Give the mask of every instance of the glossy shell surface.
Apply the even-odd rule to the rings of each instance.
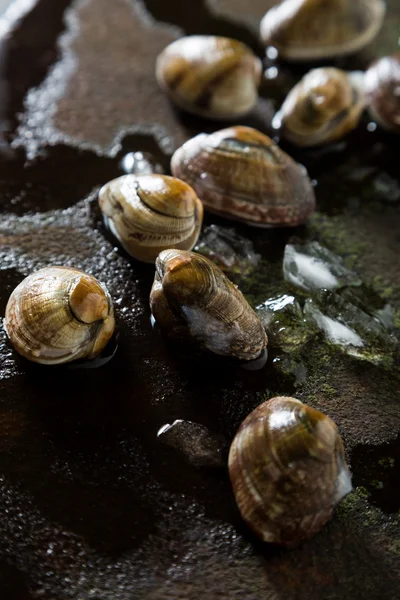
[[[151,310],[157,324],[170,336],[187,341],[222,356],[232,357],[247,361],[258,358],[267,345],[267,336],[259,319],[239,290],[212,261],[198,254],[171,249],[161,253],[156,262],[156,274],[150,297]]]
[[[400,54],[394,54],[396,55],[384,57],[371,66],[366,73],[365,82],[365,86],[368,103],[369,112],[374,120],[385,129],[400,133]]]
[[[229,38],[212,36],[188,36],[175,41],[164,50],[157,59],[156,70],[157,81],[177,105],[187,111],[197,115],[221,119],[234,118],[248,113],[257,102],[258,92],[262,69],[261,62],[245,44]]]
[[[99,355],[105,347],[113,333],[115,325],[112,302],[108,290],[93,277],[77,269],[64,267],[49,267],[40,270],[25,278],[13,291],[7,304],[4,325],[11,342],[17,352],[31,361],[44,364],[56,364],[65,363],[80,358],[92,359]]]
[[[203,206],[193,189],[184,182],[172,177],[160,175],[125,175],[109,182],[99,191],[99,204],[106,224],[127,252],[135,258],[145,262],[154,263],[159,253],[163,250],[169,248],[192,249],[198,238],[203,220]]]
[[[357,52],[370,43],[380,30],[386,11],[386,6],[383,0],[285,0],[278,5],[270,9],[262,19],[260,29],[262,39],[265,45],[275,46],[282,57],[292,61],[325,59]]]
[[[365,105],[364,82],[364,76],[362,72],[349,73],[332,67],[325,67],[312,70],[292,89],[273,121],[273,126],[279,130],[284,137],[296,145],[305,147],[328,143],[342,138],[358,125]]]
[[[185,181],[193,187],[207,210],[226,217],[262,227],[279,226],[295,226],[305,221],[315,209],[315,198],[312,186],[305,168],[280,149],[270,138],[252,128],[238,126],[221,130],[210,135],[201,134],[191,139],[175,152],[172,158],[171,167],[173,174]]]
[[[345,462],[343,445],[336,425],[329,417],[291,397],[276,397],[258,406],[242,423],[232,443],[229,455],[229,472],[236,501],[243,518],[263,541],[291,546],[314,535],[330,518],[335,505],[352,489],[350,475]]]

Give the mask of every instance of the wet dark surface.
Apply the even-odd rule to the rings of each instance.
[[[369,446],[361,445],[356,447],[353,451],[351,460],[354,474],[354,484],[358,486],[362,486],[366,488],[370,495],[370,501],[387,513],[395,513],[399,511],[400,507],[400,490],[397,484],[400,458],[400,439],[399,437],[392,442],[386,443],[376,446]]]
[[[82,598],[99,600],[168,599],[216,598],[256,600],[345,599],[393,600],[399,597],[400,521],[398,511],[400,401],[399,353],[388,347],[388,361],[379,366],[338,351],[316,331],[290,350],[274,344],[265,368],[247,372],[229,361],[209,359],[170,347],[150,322],[148,298],[154,272],[153,266],[138,264],[121,251],[103,226],[96,201],[96,189],[107,180],[122,174],[121,160],[128,152],[149,152],[167,173],[170,151],[193,132],[218,130],[218,124],[190,118],[172,109],[153,81],[151,66],[157,45],[170,42],[180,33],[151,20],[167,21],[188,32],[230,35],[246,42],[261,54],[256,37],[242,25],[211,15],[205,3],[114,0],[114,4],[104,1],[50,2],[40,0],[5,42],[2,80],[7,83],[4,136],[7,141],[0,158],[0,318],[12,289],[33,270],[51,264],[71,265],[87,270],[107,284],[115,303],[118,332],[113,358],[97,369],[66,367],[47,368],[27,363],[14,354],[0,329],[0,597],[9,600]],[[245,416],[263,400],[279,394],[293,395],[329,414],[340,426],[357,489],[338,508],[332,521],[315,538],[291,552],[262,545],[244,526],[234,504],[226,469],[196,467],[156,437],[161,427],[178,419],[194,422],[229,441]],[[262,260],[255,274],[240,281],[241,288],[254,306],[280,294],[294,294],[302,308],[310,294],[292,287],[283,279],[282,260],[287,241],[315,240],[343,258],[347,267],[356,271],[373,298],[369,315],[387,303],[393,307],[395,335],[400,329],[399,230],[400,179],[398,169],[399,139],[378,130],[369,131],[366,115],[357,130],[343,141],[323,149],[302,151],[282,142],[282,147],[306,165],[316,184],[318,211],[308,224],[295,230],[258,230],[206,216],[206,223],[230,226],[253,243]],[[256,124],[270,133],[268,115],[307,67],[280,65],[277,79],[263,82],[264,102],[243,124]],[[343,62],[348,68],[364,67],[379,48],[396,48],[400,11],[394,0],[386,29],[375,49]],[[147,72],[127,72],[134,37]],[[55,43],[64,26],[62,9],[72,4],[61,47]],[[38,86],[22,107],[23,95],[34,86]]]

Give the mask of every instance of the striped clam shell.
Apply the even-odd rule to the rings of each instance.
[[[327,67],[310,70],[290,92],[273,122],[273,126],[279,130],[284,137],[296,145],[305,147],[327,143],[342,138],[357,126],[365,106],[364,81],[364,76],[362,72],[347,73],[339,69]]]
[[[99,355],[105,347],[113,333],[115,325],[112,301],[106,288],[93,277],[77,269],[57,266],[42,269],[25,278],[13,291],[7,304],[4,325],[11,342],[17,352],[31,361],[44,364],[59,364],[82,358],[92,359]]]
[[[354,53],[366,46],[375,38],[381,27],[385,16],[386,6],[384,0],[285,0],[269,10],[261,21],[260,30],[262,40],[266,46],[275,46],[282,57],[293,61],[326,59]]]
[[[185,181],[193,187],[207,210],[232,219],[243,221],[249,224],[263,227],[280,226],[295,226],[305,221],[315,209],[315,198],[312,186],[305,168],[280,149],[271,139],[255,129],[239,126],[224,129],[210,135],[201,134],[191,139],[174,153],[171,163],[171,168],[174,175]]]
[[[170,336],[188,338],[197,346],[223,356],[227,356],[249,361],[258,358],[267,345],[267,337],[261,322],[242,294],[237,288],[212,261],[198,254],[171,249],[161,253],[156,262],[156,274],[150,297],[151,310],[157,324]]]
[[[375,63],[367,70],[365,78],[365,85],[369,111],[372,118],[385,129],[400,133],[400,54],[394,54],[396,55],[384,57]]]
[[[342,441],[336,425],[330,418],[290,397],[276,397],[258,406],[242,423],[232,443],[229,455],[229,472],[236,501],[243,518],[253,530],[263,541],[291,546],[314,535],[331,517],[334,506],[352,489],[350,475],[345,461]]]
[[[146,262],[154,263],[159,253],[166,248],[190,249],[195,245],[201,229],[203,214],[203,206],[193,189],[184,182],[172,177],[160,175],[125,175],[111,181],[103,186],[99,193],[99,204],[106,224],[127,252],[136,259]]]
[[[197,35],[181,38],[169,45],[158,57],[156,67],[156,76],[159,84],[179,107],[196,115],[224,119],[241,116],[249,112],[257,102],[259,85],[262,71],[261,62],[245,44],[229,38]]]

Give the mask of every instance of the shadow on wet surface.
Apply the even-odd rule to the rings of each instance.
[[[400,436],[393,441],[377,445],[359,445],[355,447],[351,454],[350,462],[353,475],[353,482],[355,486],[361,486],[368,491],[370,502],[386,513],[397,513],[400,508],[400,495],[399,476],[400,454]]]

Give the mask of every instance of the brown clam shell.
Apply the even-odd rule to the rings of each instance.
[[[25,278],[13,291],[7,304],[4,325],[9,338],[16,351],[29,360],[43,364],[59,364],[82,358],[92,359],[99,355],[112,336],[115,325],[112,301],[106,288],[93,277],[77,269],[57,266],[42,269]]]
[[[295,226],[305,221],[315,209],[315,197],[310,180],[305,169],[284,152],[268,137],[252,128],[238,126],[224,129],[210,135],[201,134],[191,139],[175,152],[171,161],[171,168],[174,175],[185,181],[193,187],[207,210],[226,217],[246,222],[251,225],[266,227],[275,226]]]
[[[382,25],[386,10],[386,6],[384,0],[285,0],[278,5],[270,9],[262,19],[260,27],[261,37],[264,44],[276,47],[283,58],[295,61],[325,59],[355,53],[370,43],[376,36]]]
[[[325,67],[311,70],[302,79],[289,93],[280,110],[274,118],[273,126],[278,129],[285,138],[298,146],[307,147],[331,142],[342,138],[358,125],[365,105],[365,95],[363,89],[364,76],[362,72],[349,73],[332,67]]]
[[[400,133],[400,54],[394,54],[396,55],[384,57],[375,63],[367,70],[365,78],[365,88],[368,101],[369,112],[374,120],[385,129]]]
[[[233,357],[248,361],[258,358],[267,345],[267,336],[261,322],[240,291],[212,261],[196,253],[171,249],[161,253],[156,262],[156,274],[150,297],[150,307],[156,322],[169,336],[179,339],[188,339],[196,345],[219,355]]]
[[[156,70],[157,81],[177,105],[187,111],[197,115],[221,119],[227,119],[240,116],[249,112],[257,102],[258,92],[262,70],[261,62],[245,44],[233,39],[223,37],[195,35],[179,39],[168,46],[157,59]]]
[[[253,530],[263,541],[291,546],[314,535],[330,518],[334,507],[351,489],[351,479],[345,460],[342,441],[336,425],[330,418],[290,397],[276,397],[258,406],[242,423],[232,443],[229,455],[229,472],[236,501],[243,518]]]
[[[172,177],[154,174],[137,176],[133,175],[122,176],[105,184],[99,192],[99,204],[106,224],[127,252],[135,258],[144,262],[154,263],[159,253],[163,250],[169,248],[192,249],[197,241],[201,228],[203,216],[203,206],[193,189],[183,181]]]

